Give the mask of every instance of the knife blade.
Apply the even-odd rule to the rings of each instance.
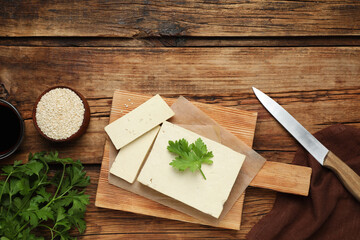
[[[321,164],[321,165],[330,169],[334,172],[343,184],[354,197],[360,202],[360,176],[358,175],[347,165],[339,158],[335,154],[330,151],[322,144],[311,134],[292,116],[282,107],[276,102],[268,96],[259,90],[253,87],[253,91],[258,99],[262,104],[281,125]]]

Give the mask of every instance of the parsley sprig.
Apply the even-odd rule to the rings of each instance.
[[[86,205],[89,204],[89,196],[84,194],[83,188],[89,185],[90,179],[87,175],[80,161],[75,161],[69,158],[60,159],[57,152],[41,152],[29,155],[28,163],[21,165],[21,161],[17,161],[12,165],[4,166],[2,169],[5,180],[0,181],[0,236],[0,240],[17,239],[45,239],[35,235],[37,229],[47,229],[51,235],[51,239],[73,239],[69,234],[69,230],[76,227],[81,234],[85,231],[86,225],[84,218],[84,214],[86,210]],[[49,163],[60,164],[62,170],[56,171],[54,175],[49,172],[50,168]]]
[[[184,171],[188,168],[193,172],[199,170],[206,181],[206,178],[201,168],[202,163],[211,164],[214,162],[210,160],[213,156],[212,151],[208,152],[207,147],[204,143],[200,137],[193,143],[189,145],[187,140],[183,138],[175,142],[171,141],[167,142],[169,143],[167,150],[178,155],[170,164],[172,166],[180,171]]]

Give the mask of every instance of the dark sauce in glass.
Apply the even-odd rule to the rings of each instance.
[[[1,102],[0,103],[0,154],[5,154],[13,150],[21,139],[21,130],[22,132],[21,120],[17,114],[14,109],[13,109],[8,105]]]

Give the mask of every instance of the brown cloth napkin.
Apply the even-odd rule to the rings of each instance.
[[[273,208],[270,213],[261,219],[252,229],[247,236],[248,239],[262,239],[260,240],[272,239],[360,239],[360,204],[343,186],[334,173],[320,165],[305,149],[301,148],[296,153],[293,163],[298,165],[309,166],[313,169],[309,196],[307,197],[278,193]],[[358,174],[360,174],[360,130],[349,126],[339,125],[334,125],[315,133],[315,137],[336,155],[346,163]]]

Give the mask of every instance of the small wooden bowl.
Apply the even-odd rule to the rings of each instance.
[[[90,121],[90,109],[87,101],[84,96],[77,91],[69,87],[65,86],[55,86],[48,89],[41,94],[37,99],[33,108],[32,116],[34,125],[37,130],[40,134],[41,136],[50,141],[55,142],[66,142],[74,140],[78,138],[85,133]],[[77,94],[83,102],[85,110],[84,114],[84,118],[82,123],[78,131],[70,136],[68,138],[59,140],[50,138],[45,134],[42,132],[37,123],[36,116],[36,112],[37,106],[39,102],[43,95],[52,90],[58,88],[66,88],[71,90]]]

